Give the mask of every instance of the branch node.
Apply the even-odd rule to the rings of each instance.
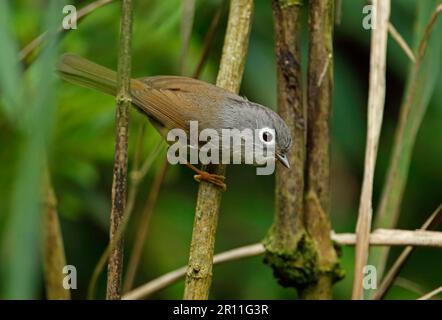
[[[118,96],[117,94],[116,100],[117,104],[121,105],[122,104],[128,103],[132,103],[132,98],[128,96],[127,96],[124,94],[119,94]]]
[[[285,8],[293,6],[296,6],[301,7],[303,5],[302,0],[278,0],[280,8]]]

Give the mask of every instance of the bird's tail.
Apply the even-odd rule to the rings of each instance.
[[[57,66],[57,70],[61,77],[63,79],[75,84],[90,88],[112,95],[116,95],[116,91],[117,77],[116,72],[76,55],[68,53],[62,56]]]

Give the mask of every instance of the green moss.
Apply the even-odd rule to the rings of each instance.
[[[296,248],[291,252],[280,250],[274,244],[271,236],[267,237],[264,243],[267,251],[264,257],[264,262],[272,268],[275,276],[280,284],[285,287],[290,287],[299,288],[307,285],[317,280],[318,270],[316,266],[316,253],[315,246],[306,234],[303,234],[297,244]]]
[[[342,248],[338,243],[334,242],[333,241],[333,246],[337,256],[337,260],[335,264],[333,266],[330,271],[332,275],[333,283],[334,283],[343,279],[346,275],[345,269],[342,268],[340,261],[340,259],[343,255]]]
[[[275,233],[271,230],[264,241],[264,245],[266,248],[266,252],[264,256],[264,262],[272,268],[275,277],[283,287],[292,287],[297,289],[301,289],[317,282],[319,276],[325,274],[330,275],[334,283],[345,278],[345,271],[342,267],[338,259],[331,267],[325,268],[318,268],[317,263],[317,252],[315,244],[307,233],[302,233],[294,244],[294,248],[291,252],[286,249],[281,249],[281,244],[276,241],[274,237]],[[338,253],[340,248],[336,248]]]
[[[338,259],[338,260],[333,266],[331,270],[332,278],[333,283],[337,282],[345,278],[346,274],[345,269],[343,269],[340,263],[340,259]]]

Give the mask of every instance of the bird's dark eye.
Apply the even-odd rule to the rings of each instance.
[[[264,132],[263,133],[263,140],[266,142],[270,142],[272,139],[273,138],[271,133],[266,131]]]
[[[266,145],[274,144],[275,142],[275,134],[276,134],[274,129],[267,127],[265,127],[260,129],[258,135],[260,142]]]

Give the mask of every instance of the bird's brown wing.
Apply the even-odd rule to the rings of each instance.
[[[209,83],[199,80],[191,78],[180,76],[155,76],[151,77],[148,77],[137,79],[155,89],[169,90],[173,91],[188,92],[202,92],[221,97],[230,96],[236,96],[235,94]]]
[[[188,132],[189,128],[189,121],[194,120],[198,121],[199,129],[210,128],[217,128],[220,124],[217,113],[218,109],[226,97],[237,97],[236,95],[216,86],[197,80],[189,78],[176,76],[155,76],[133,80],[131,90],[135,106],[136,105],[149,116],[156,120],[169,130],[175,128],[179,128]]]
[[[175,128],[179,128],[188,131],[188,125],[179,110],[179,102],[176,96],[167,90],[163,90],[150,88],[140,81],[138,80],[132,80],[131,86],[132,102],[144,113],[155,121],[160,125],[164,127],[168,130]]]

